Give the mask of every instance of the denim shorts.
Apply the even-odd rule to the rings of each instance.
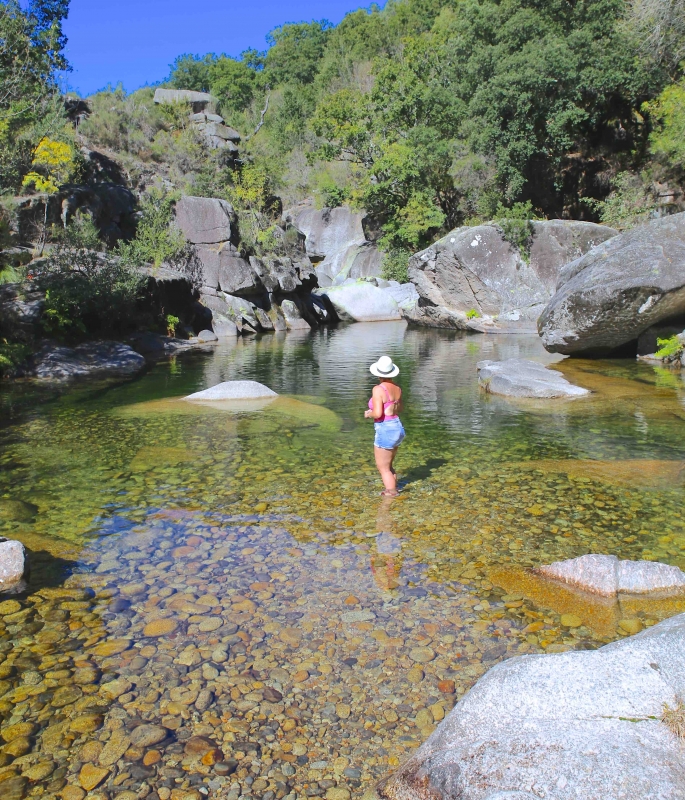
[[[405,437],[405,431],[399,419],[395,419],[374,423],[375,433],[374,445],[379,448],[388,450],[392,450],[400,444]]]

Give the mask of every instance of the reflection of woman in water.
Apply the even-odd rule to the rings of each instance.
[[[371,373],[379,378],[379,383],[373,390],[368,409],[365,413],[365,417],[374,420],[375,434],[374,448],[376,464],[384,484],[383,496],[397,496],[397,479],[393,464],[397,449],[406,435],[398,414],[402,409],[402,391],[393,380],[399,373],[399,369],[388,356],[382,356],[378,361],[370,366]]]

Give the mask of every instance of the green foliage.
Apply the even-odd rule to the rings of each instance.
[[[168,336],[172,337],[176,335],[176,330],[180,322],[179,317],[169,314],[165,316],[166,331]]]
[[[408,269],[408,263],[410,254],[407,250],[393,249],[384,253],[382,262],[381,273],[382,277],[387,280],[394,280],[403,283],[409,282]]]
[[[481,316],[480,312],[475,309],[470,309],[466,314],[467,319],[471,320],[472,319],[476,319],[481,317]]]
[[[59,101],[56,73],[68,66],[62,52],[66,41],[62,31],[62,23],[68,11],[68,0],[34,0],[27,4],[12,0],[0,0],[0,123],[0,190],[17,190],[30,165],[35,150],[41,140],[61,127],[65,115]]]
[[[187,253],[187,244],[181,231],[170,226],[173,216],[173,208],[179,196],[152,190],[141,202],[141,214],[135,237],[131,242],[119,242],[117,248],[118,254],[124,262],[132,267],[151,265],[158,267],[165,263],[173,264],[184,258]]]
[[[657,345],[660,347],[654,355],[658,358],[670,361],[680,357],[683,351],[683,343],[677,334],[673,336],[665,339],[659,338],[657,340]]]
[[[650,144],[651,150],[655,155],[676,166],[682,173],[685,162],[685,79],[680,82],[669,86],[652,102],[645,104],[645,109],[652,117],[654,124],[654,129],[650,137]]]
[[[606,200],[596,202],[592,204],[599,214],[601,221],[606,224],[621,230],[630,228],[648,221],[657,207],[651,190],[646,186],[642,177],[628,171],[624,171],[617,174],[613,182],[613,190]]]
[[[257,74],[246,62],[223,56],[213,62],[209,69],[209,85],[211,93],[219,100],[219,109],[222,114],[229,118],[236,113],[244,112],[250,105],[255,95],[257,88]]]
[[[9,375],[27,358],[30,353],[30,348],[27,344],[9,342],[6,340],[0,340],[0,378]]]
[[[80,338],[85,335],[124,331],[134,326],[136,301],[140,298],[145,280],[119,258],[112,258],[83,246],[85,241],[89,241],[90,234],[85,225],[81,230],[75,228],[67,232],[51,254],[46,267],[35,279],[36,285],[45,292],[45,306],[41,323],[47,334],[66,339]]]
[[[528,263],[530,259],[530,250],[534,230],[531,220],[534,214],[531,201],[523,203],[515,203],[509,208],[499,205],[496,212],[496,222],[501,228],[505,239],[520,252],[522,259]]]
[[[325,50],[331,26],[330,22],[322,21],[307,23],[287,23],[273,30],[266,39],[270,47],[266,56],[264,72],[267,82],[273,82],[274,85],[291,83],[306,84],[313,82]]]
[[[184,54],[177,57],[171,67],[171,71],[168,83],[171,88],[205,92],[209,92],[211,88],[211,71],[217,60],[215,54],[208,54],[203,56]]]

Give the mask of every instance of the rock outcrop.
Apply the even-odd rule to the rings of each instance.
[[[24,579],[28,575],[29,569],[25,548],[21,542],[0,537],[0,592],[15,591],[21,589]]]
[[[427,326],[464,329],[480,325],[475,318],[495,318],[502,326],[534,328],[535,321],[553,294],[563,265],[583,254],[599,243],[617,234],[615,229],[591,223],[554,220],[534,222],[529,261],[505,238],[502,229],[494,223],[456,229],[425,250],[414,255],[409,261],[409,278],[416,286],[420,296],[418,308],[406,317],[413,323]],[[468,318],[469,311],[474,321]]]
[[[488,393],[512,397],[545,399],[558,398],[572,398],[590,395],[588,390],[570,383],[561,373],[547,368],[543,365],[526,359],[513,358],[499,362],[485,360],[478,363],[477,368],[479,372],[479,384]]]
[[[344,285],[328,287],[320,292],[332,303],[339,318],[344,321],[363,322],[397,320],[401,318],[400,310],[398,304],[391,294],[366,281],[347,281]]]
[[[641,334],[651,327],[685,312],[685,212],[651,222],[621,234],[598,246],[582,257],[566,265],[560,274],[556,293],[540,316],[538,329],[546,350],[567,354],[605,355],[636,343]]]
[[[659,593],[674,594],[685,593],[685,574],[677,567],[657,562],[620,560],[616,556],[589,554],[580,557],[539,567],[533,571],[538,574],[601,596],[614,597],[619,594],[644,594]]]
[[[278,397],[277,393],[272,390],[268,387],[255,381],[227,381],[202,391],[194,393],[184,398],[185,400],[198,401],[237,400],[250,399],[273,398]]]
[[[374,242],[368,239],[363,225],[366,215],[364,211],[354,211],[346,206],[331,208],[316,209],[310,206],[305,206],[285,212],[284,218],[304,234],[307,254],[316,265],[316,273],[320,287],[343,283],[348,278],[381,277],[381,255]]]
[[[568,800],[579,798],[629,798],[633,800],[674,800],[685,796],[685,753],[680,739],[662,719],[666,705],[675,710],[685,692],[685,614],[667,620],[638,635],[593,651],[521,656],[498,664],[479,680],[417,752],[392,775],[378,784],[377,794],[385,800],[534,800],[541,797]]]
[[[85,343],[74,348],[45,343],[29,360],[23,370],[23,375],[40,380],[62,382],[83,378],[104,379],[130,379],[141,373],[146,367],[145,358],[130,347],[121,343],[109,341]]]
[[[29,289],[19,284],[0,285],[0,336],[13,341],[29,341],[33,339],[38,328],[42,316],[45,303],[44,293]]]

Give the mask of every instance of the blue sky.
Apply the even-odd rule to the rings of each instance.
[[[74,71],[66,77],[70,87],[85,96],[110,84],[122,82],[127,91],[164,79],[174,58],[183,53],[223,52],[235,56],[247,48],[265,49],[265,35],[281,23],[327,19],[337,24],[347,12],[366,4],[352,0],[290,0],[286,3],[275,0],[71,0],[70,14],[64,28],[69,40],[66,53]]]

